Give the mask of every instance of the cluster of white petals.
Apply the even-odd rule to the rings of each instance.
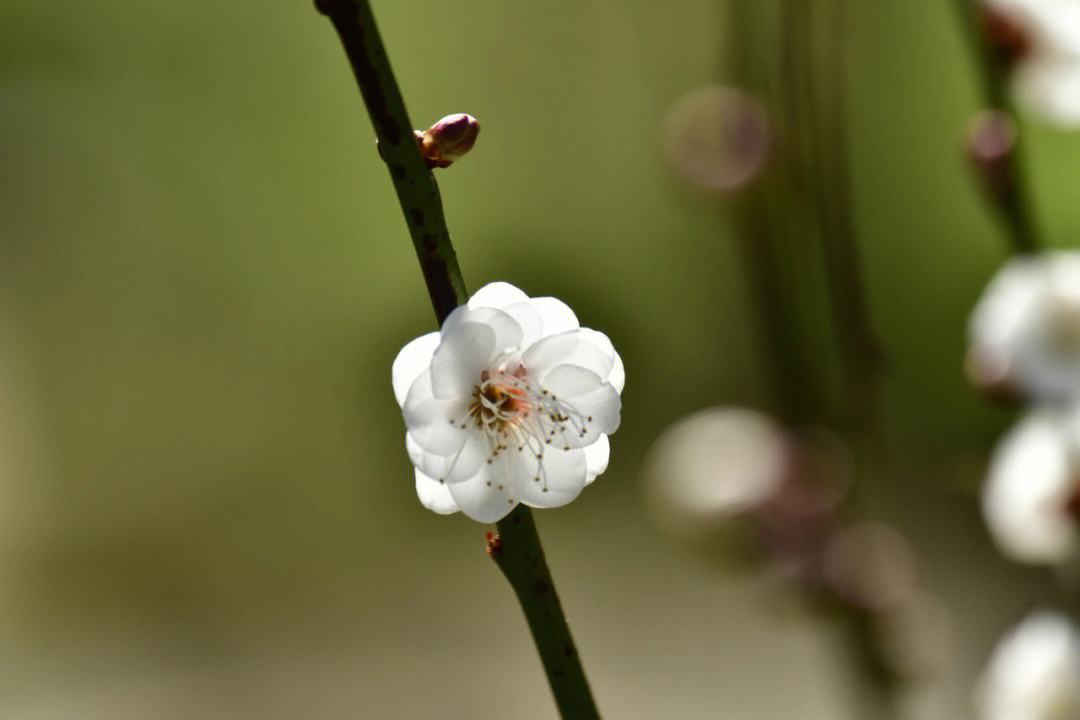
[[[415,469],[416,490],[423,506],[443,515],[460,511],[477,522],[496,522],[521,503],[540,509],[568,504],[607,467],[609,454],[608,435],[618,429],[625,372],[620,358],[605,334],[581,327],[571,308],[551,297],[532,298],[506,282],[488,284],[450,314],[440,330],[414,339],[401,350],[392,367],[393,390],[405,417],[407,451]]]
[[[975,692],[979,720],[1073,720],[1080,717],[1080,632],[1067,618],[1055,613],[1039,612],[1030,616],[999,641]]]
[[[1075,557],[1080,549],[1080,530],[1077,526],[1077,502],[1080,498],[1080,421],[1076,414],[1052,409],[1039,409],[1031,412],[1002,440],[995,452],[982,496],[983,513],[994,540],[1005,555],[1019,562],[1042,564],[1061,564]]]
[[[991,37],[991,42],[1004,40],[1010,47],[1006,50],[1014,57],[1013,79],[1014,91],[1024,105],[1051,123],[1064,127],[1080,127],[1080,4],[1074,0],[983,0],[991,18],[991,36],[995,27],[1006,36],[1002,38]]]
[[[987,287],[971,318],[969,357],[974,375],[987,383],[1006,384],[1016,392],[1032,399],[1057,403],[1070,402],[1080,397],[1080,251],[1056,251],[1014,258],[1005,265]]]

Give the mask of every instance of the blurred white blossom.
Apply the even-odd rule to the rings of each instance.
[[[1055,613],[1039,612],[1028,617],[1016,628],[999,641],[976,689],[976,704],[980,720],[1074,720],[1080,717],[1080,632],[1066,617]]]
[[[1014,258],[1003,267],[989,284],[972,315],[969,328],[968,368],[974,382],[983,387],[1000,391],[1005,390],[1041,400],[1055,402],[1070,401],[1080,396],[1080,251],[1056,251]]]
[[[984,0],[990,41],[998,52],[1012,67],[1014,92],[1024,105],[1050,122],[1065,127],[1080,127],[1080,4],[1074,0]]]
[[[718,530],[721,523],[757,509],[774,497],[784,482],[789,463],[788,441],[782,427],[763,413],[737,407],[720,407],[699,411],[680,420],[664,431],[649,452],[645,467],[651,509],[658,523],[672,534],[683,536],[695,536]]]
[[[1001,441],[994,454],[982,497],[984,517],[994,539],[1004,554],[1019,562],[1057,564],[1071,559],[1080,547],[1077,519],[1078,482],[1080,478],[1080,437],[1076,415],[1049,409],[1040,409],[1029,414]]]
[[[497,522],[521,502],[533,507],[556,507],[570,502],[607,467],[609,452],[608,435],[618,428],[625,375],[621,359],[605,334],[581,327],[571,308],[550,297],[532,298],[507,283],[492,283],[479,290],[468,302],[451,313],[440,329],[409,342],[396,357],[392,373],[394,392],[405,418],[407,451],[414,466],[417,493],[424,507],[445,514],[459,511],[480,522]]]

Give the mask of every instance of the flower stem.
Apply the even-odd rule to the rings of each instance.
[[[456,306],[465,302],[468,296],[447,227],[437,182],[421,156],[408,114],[369,4],[366,0],[316,0],[316,8],[331,20],[339,35],[351,65],[377,136],[379,152],[387,165],[415,248],[437,318],[440,325]]]
[[[1003,160],[1006,192],[992,196],[995,205],[1008,232],[1013,252],[1020,254],[1035,252],[1041,245],[1033,214],[1030,192],[1023,169],[1023,160],[1019,118],[1007,91],[1009,69],[995,51],[984,30],[977,0],[954,0],[954,6],[977,62],[981,79],[982,101],[986,108],[995,110],[1008,116],[1016,129],[1016,137],[1012,149]]]
[[[525,614],[561,716],[566,719],[587,720],[600,718],[550,574],[531,511],[521,504],[511,514],[497,523],[499,539],[489,547],[489,552],[513,589]]]
[[[440,326],[454,308],[466,301],[468,296],[448,230],[436,180],[421,156],[398,84],[367,0],[315,0],[316,8],[331,20],[347,54],[378,139],[379,152],[388,167],[415,248],[436,316]],[[488,549],[518,598],[531,631],[559,711],[565,720],[590,720],[599,716],[554,586],[530,509],[521,505],[496,525],[501,536]]]

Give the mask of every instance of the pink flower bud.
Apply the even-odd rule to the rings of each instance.
[[[474,145],[480,129],[479,122],[471,115],[460,113],[443,117],[424,132],[416,132],[421,151],[429,167],[447,167],[470,151]]]
[[[970,122],[967,133],[965,152],[984,190],[993,201],[1000,204],[1007,204],[1015,190],[1013,186],[1011,168],[1017,133],[1014,123],[1006,113],[994,110],[979,112]]]

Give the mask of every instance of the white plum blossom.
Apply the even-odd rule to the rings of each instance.
[[[1031,615],[999,641],[976,689],[976,704],[980,720],[1074,720],[1080,717],[1080,631],[1065,617],[1056,613],[1041,611]]]
[[[1080,3],[1075,0],[984,0],[990,42],[1011,68],[1014,93],[1025,106],[1051,123],[1068,128],[1080,127]]]
[[[982,504],[984,517],[994,539],[1003,553],[1016,561],[1037,564],[1060,564],[1072,559],[1080,548],[1080,533],[1077,526],[1077,504],[1080,499],[1080,432],[1076,416],[1045,408],[1031,412],[1001,441],[992,458],[989,476],[983,489]]]
[[[969,369],[976,383],[985,386],[1007,387],[1011,391],[1036,399],[1060,404],[1080,398],[1080,251],[1054,251],[1032,256],[1021,256],[1009,261],[991,281],[973,312],[969,326]]]
[[[479,522],[497,522],[521,503],[542,509],[568,504],[608,466],[609,434],[618,429],[625,373],[621,359],[604,333],[581,327],[571,308],[553,297],[531,298],[512,285],[499,282],[485,286],[448,316],[441,329],[408,342],[394,361],[392,373],[393,390],[405,417],[407,451],[415,469],[416,490],[423,506],[443,515],[459,511]]]

